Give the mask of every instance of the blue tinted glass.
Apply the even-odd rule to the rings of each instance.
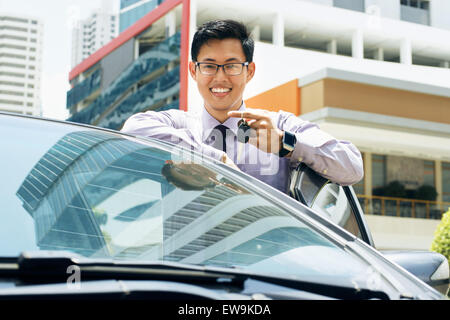
[[[93,72],[90,76],[80,83],[75,86],[69,91],[67,93],[67,100],[66,104],[67,108],[69,108],[86,98],[94,92],[100,88],[101,80],[101,69],[97,69],[97,70]]]
[[[150,107],[167,98],[178,94],[179,90],[179,67],[177,67],[158,78],[142,87],[135,93],[129,96],[116,107],[113,112],[108,115],[98,123],[98,126],[119,130],[124,122],[133,114],[150,109]],[[176,102],[166,105],[163,108],[153,109],[157,111],[172,109],[179,109],[178,100]]]
[[[158,0],[154,0],[147,2],[143,3],[137,7],[129,10],[120,14],[119,31],[120,34],[122,32],[135,23],[144,16],[151,11],[156,8],[158,4]]]
[[[123,9],[127,7],[136,3],[146,1],[144,0],[120,0],[120,9]]]
[[[108,109],[112,105],[125,95],[135,84],[151,73],[166,66],[170,63],[178,59],[180,54],[180,33],[177,33],[143,54],[136,60],[107,88],[88,106],[68,119],[70,121],[89,124],[96,124]],[[171,72],[154,81],[150,86],[159,86],[157,91],[164,91],[165,95],[163,99],[170,93],[177,94],[179,90],[179,76],[175,75],[175,72]],[[119,128],[127,118],[121,118],[121,122],[114,120],[111,125],[104,122],[112,122],[107,119],[102,120],[104,124],[99,125],[111,128]],[[135,108],[142,110],[151,106],[147,102],[143,105]],[[156,104],[160,100],[156,94],[152,103]],[[168,86],[175,86],[171,92]],[[142,100],[137,95],[133,99]],[[157,92],[147,92],[154,95]]]

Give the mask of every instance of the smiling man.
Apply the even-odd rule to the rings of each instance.
[[[198,117],[180,110],[171,110],[158,112],[150,111],[134,115],[127,120],[122,131],[130,134],[156,138],[176,143],[215,158],[243,171],[269,184],[283,192],[287,192],[290,171],[302,161],[323,176],[342,185],[354,184],[362,179],[363,167],[361,154],[351,142],[338,140],[319,129],[317,125],[303,120],[292,114],[284,111],[274,112],[263,110],[246,108],[243,99],[245,87],[255,74],[255,64],[253,60],[254,43],[244,24],[231,20],[215,20],[207,22],[199,27],[193,38],[189,68],[190,74],[197,84],[198,89],[204,101],[202,115]],[[240,119],[245,119],[250,129],[244,133],[248,138],[248,143],[243,143],[239,136],[243,132],[238,130]]]

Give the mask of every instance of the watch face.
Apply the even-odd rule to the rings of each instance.
[[[285,148],[293,149],[295,147],[296,141],[296,136],[293,134],[285,131],[285,133],[283,139],[283,143]]]

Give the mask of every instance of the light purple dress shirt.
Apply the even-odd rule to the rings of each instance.
[[[350,185],[360,181],[363,176],[363,164],[360,152],[352,143],[336,139],[319,129],[318,125],[301,119],[293,114],[282,111],[269,113],[271,117],[280,130],[288,131],[296,135],[297,143],[290,157],[281,158],[274,154],[265,152],[248,143],[244,144],[237,141],[237,124],[240,119],[230,117],[222,124],[230,129],[231,133],[226,136],[227,156],[244,172],[264,182],[285,193],[287,193],[290,170],[302,162],[323,176],[341,185]],[[220,123],[203,108],[201,117],[179,110],[172,110],[156,112],[150,111],[133,115],[125,123],[121,131],[132,135],[156,138],[178,144],[186,148],[195,150],[221,161],[224,152],[213,147],[215,135],[212,130]],[[245,110],[245,104],[242,105],[239,111]]]

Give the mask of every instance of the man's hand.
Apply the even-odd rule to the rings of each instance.
[[[270,113],[268,111],[259,109],[247,109],[244,111],[232,111],[228,112],[229,117],[244,118],[252,129],[249,140],[250,143],[265,152],[270,153],[278,154],[281,148],[283,135],[283,131],[279,129],[270,117]]]

